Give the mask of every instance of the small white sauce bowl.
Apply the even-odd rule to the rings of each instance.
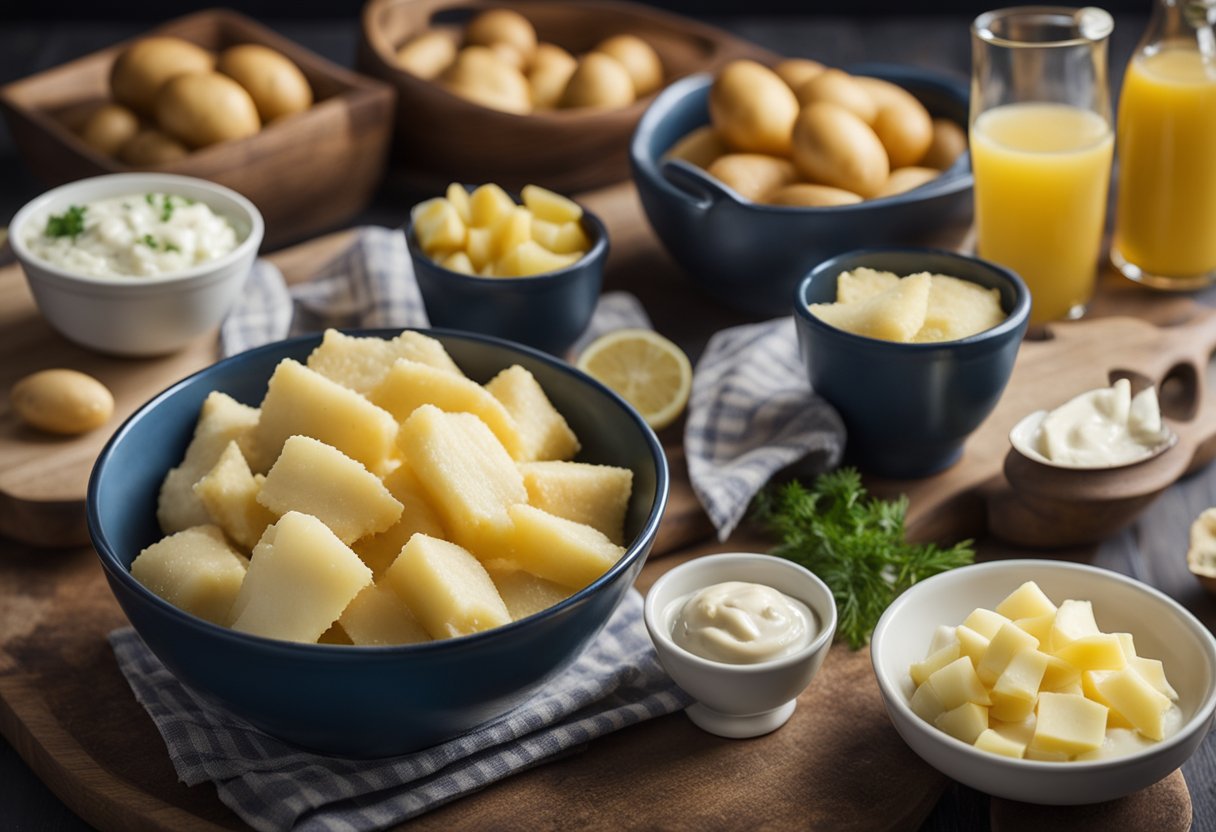
[[[1114,800],[1154,784],[1182,765],[1203,741],[1216,713],[1216,640],[1202,623],[1168,596],[1136,580],[1108,570],[1069,562],[1027,559],[988,562],[951,570],[916,584],[891,603],[876,627],[871,640],[872,663],[887,711],[896,730],[912,750],[932,766],[953,779],[991,795],[1033,804],[1076,805]],[[908,703],[914,691],[908,666],[924,659],[937,625],[958,625],[976,607],[992,608],[1024,582],[1034,580],[1056,604],[1070,598],[1091,601],[1099,628],[1104,632],[1131,632],[1138,654],[1162,661],[1167,677],[1177,691],[1184,722],[1177,733],[1148,748],[1126,756],[1095,761],[1046,762],[1004,757],[977,749],[949,735],[915,715]]]
[[[701,557],[677,566],[657,580],[647,595],[644,606],[645,622],[661,663],[677,685],[698,701],[685,711],[696,725],[709,733],[728,738],[747,738],[769,733],[784,724],[794,712],[798,695],[808,686],[825,659],[834,638],[837,621],[836,605],[828,587],[810,571],[790,561],[762,554],[734,553]],[[676,611],[671,602],[700,589],[727,581],[742,581],[766,585],[806,604],[815,614],[820,630],[807,646],[789,655],[753,664],[731,664],[704,659],[675,644],[672,635]]]
[[[254,204],[233,190],[205,180],[163,173],[122,173],[79,180],[48,191],[24,206],[13,218],[8,238],[43,317],[66,338],[87,348],[109,354],[138,357],[173,353],[218,326],[240,295],[264,235],[264,221]],[[28,224],[65,211],[68,207],[119,196],[159,191],[200,201],[232,222],[241,241],[231,253],[183,271],[152,277],[94,277],[77,274],[36,257],[24,243]]]
[[[1146,447],[1142,455],[1125,461],[1098,466],[1089,466],[1053,461],[1038,451],[1038,442],[1043,422],[1050,413],[1046,410],[1039,410],[1031,413],[1018,422],[1010,431],[1010,441],[1015,450],[1028,459],[1044,466],[1072,470],[1107,470],[1134,465],[1156,457],[1173,447],[1178,441],[1178,435],[1164,423],[1165,437],[1153,447]]]

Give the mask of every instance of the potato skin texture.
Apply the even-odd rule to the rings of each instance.
[[[304,111],[310,108],[313,102],[313,92],[303,72],[289,59],[275,50],[256,44],[242,44],[228,48],[218,57],[217,70],[237,81],[251,96],[263,122]]]
[[[635,100],[634,84],[625,66],[613,57],[602,53],[592,52],[584,56],[571,76],[558,102],[558,107],[562,109],[579,108],[607,109],[627,106]]]
[[[863,120],[844,108],[827,102],[815,102],[803,108],[794,126],[792,158],[799,171],[806,179],[856,193],[867,198],[875,196],[886,183],[891,168],[885,149],[875,133]]]
[[[145,128],[138,133],[119,150],[118,158],[126,164],[134,166],[143,166],[164,164],[184,158],[189,154],[189,148],[157,128]]]
[[[798,176],[794,166],[786,159],[758,154],[728,154],[718,158],[708,166],[707,172],[747,199],[761,202],[770,193],[792,182]]]
[[[642,97],[658,89],[662,84],[664,75],[662,62],[657,53],[650,44],[635,35],[623,34],[611,37],[597,45],[593,51],[605,54],[618,60],[625,68],[631,77],[637,97]]]
[[[789,156],[791,147],[791,134],[799,109],[797,98],[784,81],[771,70],[754,61],[740,59],[725,66],[714,80],[710,95],[710,110],[711,122],[728,145],[735,151]]]
[[[857,81],[873,98],[878,104],[878,112],[871,124],[887,151],[892,169],[907,167],[920,163],[929,149],[933,139],[933,126],[931,116],[918,99],[903,88],[880,79],[859,77]]]
[[[166,82],[179,75],[212,71],[215,57],[201,47],[180,38],[165,36],[145,37],[134,43],[118,56],[111,70],[110,87],[114,100],[129,107],[138,113],[149,115],[153,113],[157,93]]]
[[[212,72],[179,76],[167,82],[158,94],[155,108],[157,121],[165,132],[189,146],[198,148],[225,141],[247,137],[257,133],[262,125],[253,99],[239,83],[225,75]]]
[[[116,156],[123,146],[138,134],[140,127],[138,117],[128,108],[119,104],[105,104],[92,114],[81,129],[81,138],[89,145],[106,156]]]
[[[439,77],[440,82],[455,94],[488,108],[519,114],[528,114],[532,108],[530,88],[522,73],[514,67],[502,61],[488,46],[469,46],[461,50],[454,61]]]

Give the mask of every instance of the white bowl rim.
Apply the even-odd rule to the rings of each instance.
[[[264,233],[264,219],[254,203],[237,191],[209,180],[176,174],[152,172],[126,172],[100,175],[72,181],[46,191],[25,204],[14,216],[10,224],[9,241],[17,258],[59,279],[99,287],[155,286],[183,282],[211,274],[238,262],[248,256],[251,247],[255,250],[260,247]],[[86,186],[112,183],[116,185],[129,184],[134,192],[152,187],[169,192],[174,185],[200,188],[228,201],[245,214],[232,219],[248,223],[249,229],[244,238],[231,252],[188,269],[155,276],[94,277],[72,272],[34,255],[25,245],[23,230],[27,222],[50,204]]]
[[[931,577],[912,586],[891,603],[878,622],[871,637],[871,662],[880,691],[888,708],[896,708],[908,724],[916,726],[916,730],[964,753],[981,763],[1010,768],[1057,772],[1092,772],[1110,769],[1163,754],[1183,743],[1201,726],[1210,720],[1216,708],[1216,638],[1190,611],[1161,591],[1140,581],[1109,569],[1066,561],[1027,558],[989,561],[956,568]],[[1007,757],[980,750],[930,725],[913,712],[894,679],[885,673],[876,646],[913,594],[925,586],[959,580],[961,574],[972,575],[979,571],[1005,571],[1017,572],[1028,569],[1047,569],[1085,574],[1128,586],[1163,601],[1206,645],[1210,664],[1215,670],[1208,680],[1207,694],[1191,717],[1181,725],[1176,733],[1148,747],[1126,755],[1089,761],[1071,761],[1066,764]]]
[[[676,566],[658,578],[646,594],[643,611],[645,623],[657,648],[679,655],[690,664],[700,668],[717,672],[727,671],[741,675],[755,675],[799,664],[812,655],[830,646],[837,626],[837,609],[831,589],[814,573],[793,561],[768,554],[745,552],[724,552],[697,557]],[[819,633],[812,641],[797,651],[774,659],[746,664],[738,664],[716,661],[702,657],[676,644],[662,624],[663,609],[658,609],[658,599],[666,585],[682,575],[723,565],[745,566],[758,563],[776,563],[789,570],[824,593],[829,602],[830,615],[821,624]]]

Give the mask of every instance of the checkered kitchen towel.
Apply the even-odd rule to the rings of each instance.
[[[130,627],[113,632],[109,638],[121,668],[140,703],[146,708],[165,742],[179,779],[190,786],[213,781],[221,800],[256,830],[358,831],[387,828],[614,731],[682,709],[691,700],[673,684],[660,667],[642,621],[642,596],[631,589],[600,635],[571,667],[516,709],[487,726],[450,741],[413,754],[374,760],[350,760],[306,752],[277,740],[197,697],[166,670]]]

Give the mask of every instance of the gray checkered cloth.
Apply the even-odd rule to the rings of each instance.
[[[276,740],[195,695],[167,670],[129,627],[109,635],[120,667],[137,698],[156,723],[180,780],[190,786],[213,781],[223,802],[256,830],[348,831],[385,829],[624,727],[680,710],[691,701],[662,671],[643,623],[641,595],[631,589],[600,635],[570,667],[524,704],[488,725],[450,741],[413,754],[375,760],[351,760],[310,753]]]

